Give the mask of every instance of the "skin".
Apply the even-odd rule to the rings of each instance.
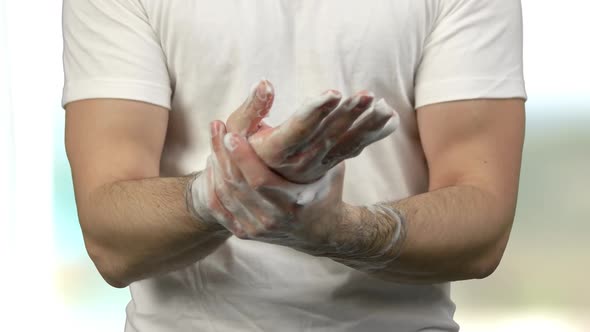
[[[222,198],[228,217],[224,225],[240,238],[276,243],[319,256],[326,257],[389,281],[412,283],[435,283],[489,276],[498,266],[507,243],[514,217],[524,135],[524,104],[522,100],[476,100],[437,104],[418,109],[419,128],[430,173],[430,185],[429,192],[396,202],[383,202],[377,206],[388,208],[397,213],[382,213],[376,209],[349,205],[342,201],[342,186],[343,168],[337,169],[338,175],[325,183],[327,195],[308,205],[298,206],[287,190],[293,184],[276,177],[257,155],[247,141],[235,135],[231,136],[224,150],[219,142],[223,127],[215,123],[212,138],[222,180],[216,181],[216,195]],[[403,226],[403,237],[393,236]],[[272,206],[272,214],[265,210],[264,206]],[[402,242],[392,244],[392,238]],[[405,221],[401,224],[398,215]]]
[[[227,239],[232,234],[219,224],[195,217],[186,206],[186,188],[192,182],[193,176],[166,178],[159,177],[160,160],[168,123],[168,110],[151,104],[127,100],[107,99],[91,99],[69,103],[66,107],[66,150],[71,167],[79,219],[87,251],[103,278],[113,287],[127,287],[131,282],[181,268],[206,257]],[[261,131],[262,135],[270,136],[272,132],[280,130],[281,135],[273,135],[273,140],[262,140],[253,144],[258,154],[273,160],[281,158],[291,145],[277,145],[285,135],[293,142],[302,137],[287,130],[274,129],[259,123],[272,104],[272,90],[261,81],[256,90],[264,92],[260,98],[252,97],[235,111],[226,122],[235,133],[244,133],[256,142],[256,136],[250,134],[252,130]],[[310,111],[311,118],[318,127],[324,118],[336,107],[337,102]],[[346,141],[352,149],[365,140],[362,130],[355,129],[359,138]],[[324,165],[314,173],[316,177],[329,169]],[[348,151],[346,146],[336,142],[334,149]],[[289,126],[300,128],[299,120],[292,120]],[[378,117],[377,112],[368,112],[369,117]]]

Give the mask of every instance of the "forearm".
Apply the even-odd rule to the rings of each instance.
[[[177,178],[154,178],[130,181],[121,181],[104,185],[91,192],[87,197],[78,197],[79,214],[87,250],[99,270],[107,282],[116,287],[123,287],[134,281],[183,267],[205,257],[212,252],[232,234],[216,223],[208,223],[193,216],[187,207],[186,200],[186,190],[190,177]]]
[[[396,221],[396,217],[365,208],[355,206],[351,215],[358,219],[364,230],[355,232],[355,237],[350,237],[354,251],[344,255],[333,254],[332,259],[387,280],[411,283],[433,283],[485,277],[495,269],[505,248],[514,214],[514,207],[501,208],[504,203],[492,194],[473,186],[453,186],[411,197],[401,201],[384,204],[397,210],[404,220],[403,224]],[[390,243],[398,232],[399,225],[404,225],[403,235],[394,246]]]

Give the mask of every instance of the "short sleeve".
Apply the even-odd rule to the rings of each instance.
[[[73,101],[94,98],[111,98],[137,100],[154,104],[170,109],[172,91],[164,53],[154,31],[150,25],[146,14],[139,0],[63,0],[63,27],[64,49],[63,58],[65,79],[61,106]]]
[[[520,0],[475,1],[471,0],[439,0],[438,17],[430,34],[426,39],[421,60],[415,76],[415,109],[430,104],[450,101],[487,98],[495,99],[502,98],[518,98],[527,99],[526,95],[523,76],[523,45],[522,12]]]

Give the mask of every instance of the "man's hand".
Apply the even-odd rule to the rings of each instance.
[[[335,234],[339,234],[338,229],[345,228],[345,204],[342,200],[342,191],[344,172],[344,162],[340,164],[315,183],[306,185],[291,183],[271,171],[259,157],[245,138],[236,134],[227,134],[224,124],[218,120],[211,124],[211,142],[213,153],[208,162],[206,177],[211,191],[207,194],[216,199],[217,204],[211,206],[212,212],[220,223],[240,238],[285,245],[310,253],[323,252],[336,241]]]
[[[343,160],[359,155],[365,147],[391,134],[399,124],[399,118],[393,109],[383,100],[375,102],[372,94],[366,91],[361,91],[341,103],[342,96],[338,91],[329,90],[305,103],[283,124],[273,128],[265,124],[262,120],[269,113],[274,97],[274,91],[269,81],[262,81],[253,88],[249,97],[227,120],[227,127],[229,132],[237,133],[248,138],[253,148],[261,159],[276,172],[292,182],[301,183],[308,183],[316,181]]]

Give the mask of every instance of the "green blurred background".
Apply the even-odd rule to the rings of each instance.
[[[507,251],[498,270],[488,279],[454,283],[453,296],[458,308],[456,318],[465,332],[512,331],[590,332],[590,201],[590,120],[590,87],[587,82],[590,72],[590,48],[585,41],[590,30],[590,21],[586,16],[590,9],[588,2],[572,0],[561,1],[523,0],[525,24],[525,73],[529,98],[527,105],[527,131],[516,220]],[[37,331],[57,328],[61,331],[122,331],[129,294],[127,289],[112,289],[101,279],[86,254],[76,215],[71,179],[63,145],[63,112],[59,106],[62,80],[61,61],[60,0],[43,1],[0,0],[0,143],[0,155],[9,157],[0,159],[0,259],[3,263],[0,278],[1,331]],[[33,205],[30,201],[31,192],[41,199]]]

